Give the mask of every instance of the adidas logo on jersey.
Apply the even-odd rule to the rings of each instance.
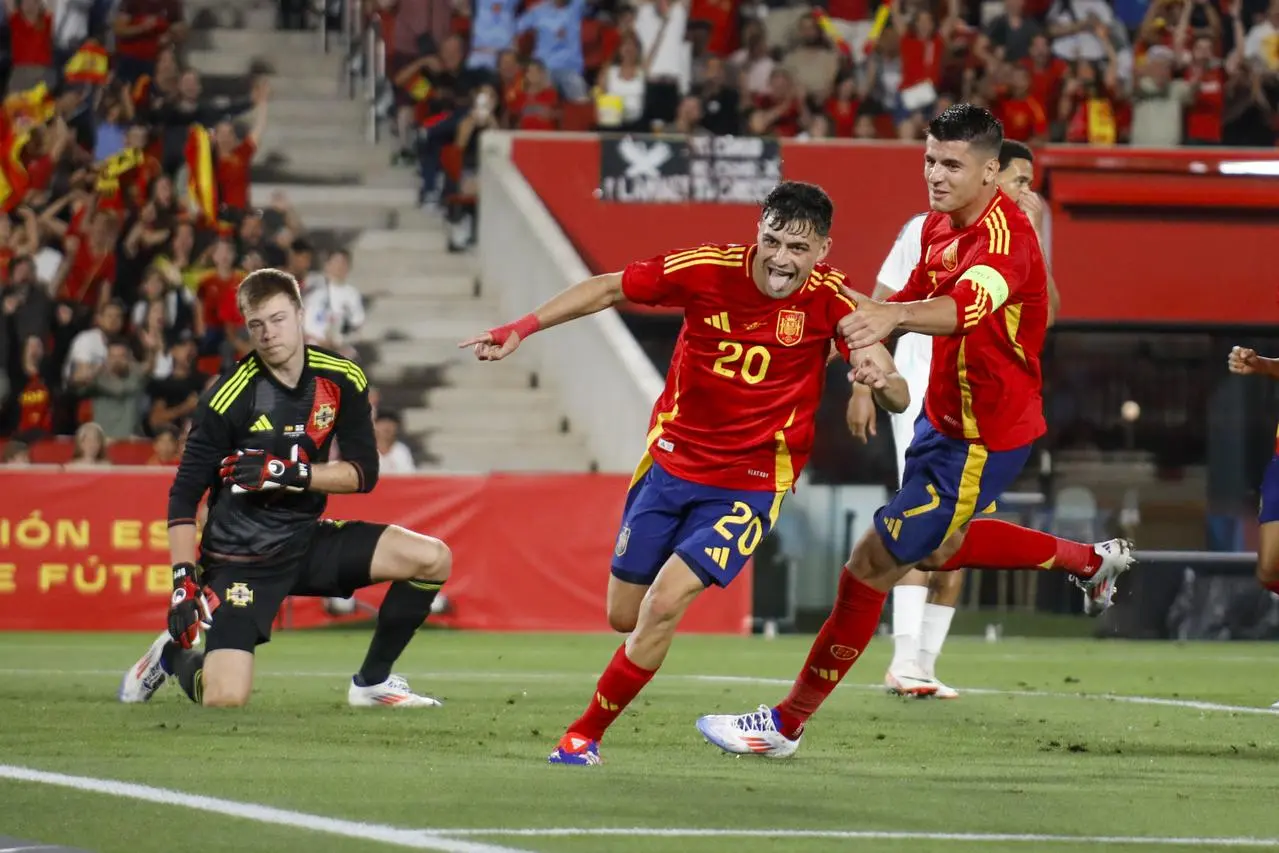
[[[273,431],[274,428],[267,415],[263,414],[254,423],[250,429],[250,433],[257,432],[266,432]]]

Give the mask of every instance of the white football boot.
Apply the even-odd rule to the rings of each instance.
[[[1129,540],[1117,538],[1094,545],[1094,550],[1102,559],[1102,565],[1092,577],[1087,579],[1074,578],[1075,582],[1083,591],[1083,610],[1086,615],[1097,616],[1112,605],[1118,577],[1130,569],[1135,562],[1132,552],[1133,546]]]
[[[413,693],[407,681],[401,676],[392,674],[386,681],[379,684],[363,687],[356,684],[353,677],[348,690],[348,703],[353,707],[389,707],[410,708],[439,707],[443,705],[441,701],[433,697]]]
[[[890,695],[918,698],[924,698],[932,696],[938,692],[939,685],[935,679],[929,677],[918,664],[911,662],[902,662],[886,671],[884,680],[885,688]]]
[[[731,754],[760,756],[778,759],[790,757],[798,748],[802,735],[792,740],[787,738],[779,731],[773,710],[768,705],[760,705],[755,712],[739,715],[709,715],[699,718],[696,724],[699,731],[708,742]]]
[[[959,692],[955,689],[941,682],[933,676],[933,681],[936,686],[936,691],[932,694],[932,698],[946,700],[959,698]]]
[[[166,645],[173,640],[166,630],[154,641],[147,651],[134,666],[124,673],[118,692],[118,700],[123,703],[140,703],[149,701],[169,676],[161,666],[161,656]]]

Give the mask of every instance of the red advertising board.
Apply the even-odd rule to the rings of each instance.
[[[1052,207],[1051,258],[1062,297],[1062,320],[1094,323],[1279,323],[1276,277],[1269,270],[1268,248],[1279,241],[1279,177],[1224,173],[1279,165],[1279,152],[1193,149],[1158,152],[1116,148],[1049,147],[1038,155],[1039,176]],[[513,160],[594,272],[617,270],[633,259],[699,243],[746,241],[753,235],[757,209],[741,204],[641,204],[610,202],[599,199],[599,141],[591,138],[542,136],[516,139]],[[921,146],[889,143],[786,141],[783,145],[783,178],[821,183],[837,203],[831,261],[849,273],[850,284],[869,293],[878,267],[902,224],[925,206]]]
[[[458,628],[541,631],[608,631],[604,605],[608,571],[628,479],[620,475],[527,475],[383,477],[372,494],[331,497],[328,516],[398,524],[442,538],[454,553],[454,574],[445,589],[450,611],[431,620]],[[108,472],[7,471],[0,475],[0,630],[158,630],[163,626],[171,585],[165,512],[172,471],[114,469]],[[711,589],[695,604],[682,630],[739,634],[749,630],[751,583],[748,571],[727,590]],[[308,627],[333,622],[316,599],[292,599],[287,613],[290,627]],[[375,607],[386,592],[385,585],[362,591],[357,597]]]

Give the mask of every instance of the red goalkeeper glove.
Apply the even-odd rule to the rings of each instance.
[[[295,492],[305,491],[311,480],[311,466],[296,459],[285,459],[260,450],[239,450],[221,461],[220,476],[224,484],[231,486],[234,493],[266,491],[280,489]],[[295,458],[298,451],[296,445],[294,451]]]
[[[183,647],[188,649],[198,644],[201,629],[207,630],[211,623],[211,612],[206,599],[196,582],[198,569],[194,564],[183,562],[173,566],[173,582],[174,590],[168,615],[168,631],[173,640]]]

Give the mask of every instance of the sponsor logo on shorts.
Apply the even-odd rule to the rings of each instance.
[[[623,526],[618,535],[615,547],[615,556],[621,557],[626,553],[631,532],[629,526]]]
[[[252,603],[254,599],[254,592],[244,583],[237,582],[231,584],[228,589],[226,595],[226,600],[236,607],[246,607]]]
[[[857,649],[846,645],[834,644],[829,649],[832,656],[839,660],[852,660],[856,658],[859,653]]]

